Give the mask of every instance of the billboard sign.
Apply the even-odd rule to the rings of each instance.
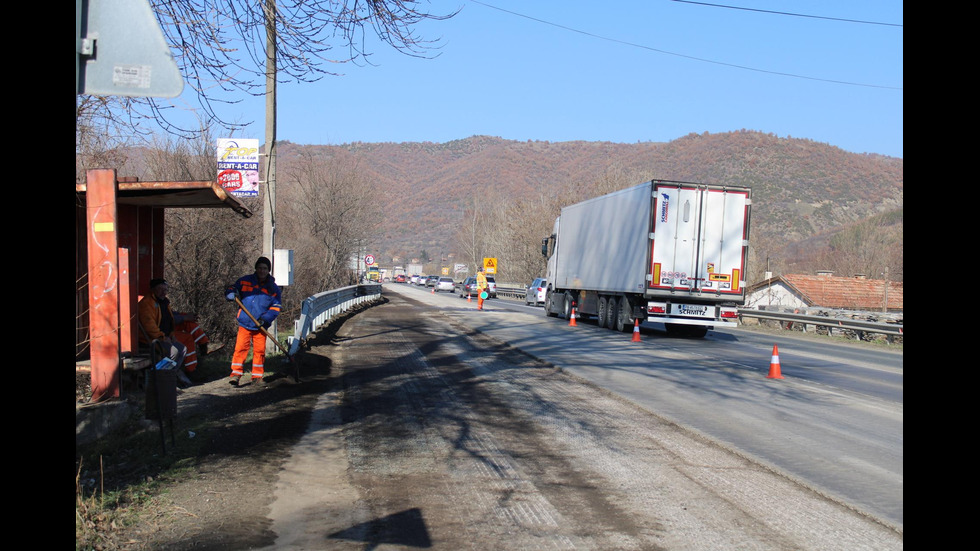
[[[257,139],[218,139],[217,148],[217,181],[220,186],[233,196],[240,197],[257,197],[259,185],[259,144]]]

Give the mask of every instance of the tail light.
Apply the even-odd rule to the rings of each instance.
[[[724,319],[734,319],[738,317],[737,309],[733,308],[720,308],[720,317]]]

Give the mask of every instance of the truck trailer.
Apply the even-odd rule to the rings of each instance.
[[[569,318],[574,310],[577,317],[594,317],[600,327],[630,332],[637,320],[663,323],[668,334],[703,338],[710,328],[736,325],[738,306],[743,305],[751,203],[750,188],[659,180],[652,181],[562,208],[551,235],[542,240],[542,253],[547,259],[547,290],[544,309],[547,316]]]

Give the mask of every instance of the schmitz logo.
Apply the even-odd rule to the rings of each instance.
[[[666,193],[662,193],[662,197],[660,213],[660,222],[666,222],[668,217],[669,205],[669,195]]]
[[[683,305],[679,305],[678,309],[678,313],[682,315],[691,315],[702,316],[707,314],[707,307],[703,306],[699,307]]]

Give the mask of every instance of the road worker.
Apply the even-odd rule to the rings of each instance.
[[[174,312],[169,301],[169,283],[161,278],[155,278],[150,281],[150,292],[138,302],[138,320],[141,328],[140,340],[143,345],[150,345],[151,341],[158,340],[164,347],[163,353],[172,359],[182,370],[178,375],[178,380],[185,385],[202,381],[198,366],[199,351],[206,352],[209,339],[198,323],[198,315],[191,313]]]
[[[479,267],[476,279],[478,302],[478,310],[482,310],[484,301],[484,293],[486,293],[488,288],[488,284],[486,276],[482,267]]]
[[[271,273],[271,261],[265,257],[261,257],[255,262],[254,273],[244,276],[226,288],[226,300],[233,301],[238,298],[246,312],[240,308],[236,317],[239,327],[231,367],[230,383],[234,386],[238,386],[244,373],[244,364],[250,348],[252,353],[251,382],[263,382],[266,345],[266,331],[281,312],[281,293]],[[259,325],[252,321],[253,317],[258,321]]]

